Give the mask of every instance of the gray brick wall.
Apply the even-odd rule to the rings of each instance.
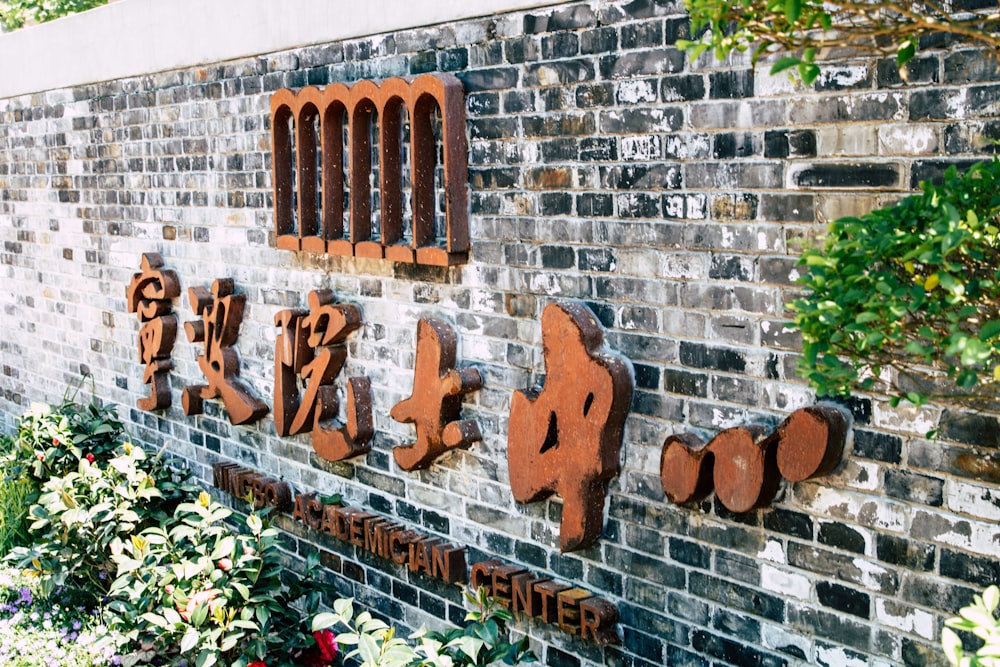
[[[665,501],[657,478],[661,445],[671,432],[694,431],[709,436],[725,426],[771,424],[815,399],[794,373],[799,338],[788,327],[784,304],[794,296],[795,256],[822,233],[824,221],[884,205],[951,164],[965,165],[994,152],[1000,129],[995,63],[976,50],[927,51],[903,83],[890,63],[863,59],[833,70],[810,92],[740,62],[690,61],[674,44],[689,31],[680,3],[633,0],[562,6],[317,46],[260,57],[0,100],[0,303],[0,410],[6,431],[31,401],[56,401],[88,372],[101,399],[118,403],[136,439],[186,459],[208,481],[210,463],[225,458],[283,477],[299,490],[322,490],[469,547],[471,562],[495,555],[581,586],[618,603],[624,644],[603,650],[536,623],[520,623],[547,665],[920,665],[941,663],[935,644],[943,621],[983,585],[1000,579],[1000,461],[997,417],[936,407],[891,409],[882,396],[852,398],[853,436],[844,464],[826,479],[784,486],[772,508],[735,516],[713,500],[680,508]],[[466,85],[472,249],[469,265],[443,269],[277,251],[273,245],[268,103],[272,90],[432,71],[454,71]],[[350,339],[347,373],[373,379],[377,435],[370,455],[335,466],[315,459],[307,436],[278,438],[269,417],[250,427],[232,427],[217,402],[190,419],[180,408],[180,387],[201,382],[194,346],[180,338],[174,350],[173,407],[159,415],[131,408],[146,392],[136,351],[138,322],[126,309],[124,290],[143,253],[153,250],[180,276],[183,289],[231,276],[249,303],[238,343],[242,378],[272,405],[275,312],[304,305],[307,291],[325,286],[362,309],[366,325]],[[507,484],[506,426],[511,393],[543,381],[539,317],[545,305],[560,298],[584,301],[604,325],[608,345],[633,363],[637,386],[625,434],[622,473],[612,485],[604,535],[590,550],[558,553],[559,502],[516,505]],[[447,456],[426,472],[403,473],[393,464],[391,448],[408,440],[411,428],[391,421],[387,411],[410,392],[418,318],[443,317],[459,332],[459,363],[480,368],[486,386],[465,402],[464,416],[479,419],[485,442]],[[462,618],[459,590],[408,572],[279,519],[291,536],[290,565],[318,547],[338,589],[408,627]],[[195,319],[185,297],[174,304],[182,322]],[[939,425],[943,436],[931,442],[923,434]]]

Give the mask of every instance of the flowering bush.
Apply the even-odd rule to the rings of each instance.
[[[26,548],[15,548],[8,558],[44,577],[43,584],[49,592],[57,586],[65,586],[89,596],[97,603],[110,588],[113,567],[108,549],[114,540],[160,522],[167,516],[163,510],[168,501],[159,487],[169,481],[169,471],[149,461],[142,449],[125,443],[115,457],[105,462],[92,462],[85,455],[77,461],[77,470],[60,477],[54,476],[44,483],[38,502],[30,508],[31,530],[36,543]],[[175,497],[179,489],[169,485],[171,495]]]
[[[308,633],[303,620],[316,611],[320,600],[320,586],[310,574],[318,565],[318,556],[309,559],[307,577],[284,586],[280,577],[282,570],[276,530],[265,527],[260,516],[252,512],[246,520],[246,532],[235,533],[230,525],[233,513],[202,492],[196,501],[179,504],[171,521],[161,527],[150,528],[125,540],[117,537],[110,545],[118,576],[111,589],[109,624],[139,644],[153,648],[149,656],[170,665],[186,662],[203,667],[219,664],[234,667],[246,667],[265,661],[268,667],[295,666],[328,667],[336,656],[336,645],[326,633]],[[298,601],[301,611],[292,606]]]
[[[40,592],[37,578],[26,576],[16,571],[0,569],[0,663],[6,667],[90,667],[119,663],[118,651],[124,639],[101,624],[98,616],[87,607],[79,604],[63,591],[47,599]]]
[[[305,576],[281,578],[285,571],[277,531],[264,524],[265,512],[251,512],[240,529],[235,528],[236,515],[204,492],[174,480],[175,473],[137,447],[119,443],[123,432],[110,409],[65,405],[52,410],[34,410],[21,420],[12,458],[27,463],[39,483],[37,502],[30,509],[33,545],[18,548],[6,556],[33,575],[32,588],[5,587],[0,571],[0,590],[16,591],[5,598],[0,591],[0,665],[18,667],[88,667],[105,664],[204,667],[332,667],[341,664],[340,644],[354,647],[347,656],[373,667],[459,667],[535,661],[525,639],[513,644],[506,639],[510,614],[480,591],[467,627],[442,633],[424,631],[413,636],[420,643],[414,648],[385,623],[364,612],[355,617],[351,600],[335,600],[335,613],[318,613],[325,587],[317,580],[318,553],[308,555]],[[85,603],[68,606],[63,601],[68,594]],[[344,624],[348,631],[336,636],[331,626]],[[79,644],[74,648],[62,645],[71,638]]]
[[[345,659],[356,658],[362,667],[482,667],[501,664],[515,665],[536,662],[537,658],[530,649],[527,636],[515,643],[510,643],[507,623],[513,618],[511,613],[481,588],[473,594],[466,593],[466,601],[474,608],[465,616],[469,623],[463,628],[457,628],[443,632],[421,630],[409,637],[417,643],[412,646],[404,639],[396,636],[394,628],[367,612],[355,613],[352,599],[335,600],[333,613],[319,613],[313,619],[313,628],[324,630],[337,625],[345,627],[347,631],[335,636],[340,644],[354,647],[345,655]]]
[[[31,541],[28,532],[28,508],[37,499],[41,484],[52,477],[61,477],[76,469],[81,460],[86,459],[92,462],[107,459],[118,446],[124,434],[124,427],[111,407],[99,407],[95,404],[84,406],[68,400],[58,406],[35,405],[18,420],[16,435],[12,438],[3,438],[0,444],[0,475],[5,483],[0,488],[0,555],[4,555],[16,546],[25,546]]]
[[[81,459],[102,460],[112,457],[126,437],[125,427],[117,417],[114,406],[101,407],[93,403],[85,405],[67,401],[57,406],[36,405],[19,420],[16,442],[22,458],[30,462],[33,475],[36,480],[44,481],[52,477],[61,477],[76,469]]]

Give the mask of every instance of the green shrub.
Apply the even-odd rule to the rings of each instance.
[[[28,22],[42,23],[71,14],[83,11],[106,4],[109,0],[0,0],[0,26],[8,30],[12,30],[22,27]]]
[[[0,558],[6,556],[13,548],[30,544],[28,526],[28,508],[37,496],[37,487],[27,468],[14,451],[14,439],[0,436]]]
[[[150,654],[172,665],[185,662],[203,667],[219,664],[229,667],[244,667],[252,662],[266,659],[268,667],[289,667],[303,663],[295,661],[315,649],[317,641],[303,621],[319,607],[321,587],[311,574],[318,564],[318,555],[309,559],[307,576],[284,587],[277,531],[264,525],[259,515],[252,512],[246,521],[246,532],[236,533],[230,526],[232,512],[202,492],[196,501],[179,504],[172,520],[162,527],[149,528],[138,535],[112,541],[111,549],[118,568],[109,603],[109,625],[150,650]]]
[[[793,303],[796,327],[802,332],[804,353],[800,370],[820,395],[846,395],[853,389],[883,389],[894,393],[893,404],[904,398],[919,405],[934,397],[972,402],[995,399],[1000,383],[1000,160],[975,165],[962,175],[950,166],[940,186],[923,182],[921,194],[905,198],[894,206],[870,212],[861,218],[843,218],[831,224],[824,248],[805,251],[801,263],[807,270],[799,282],[809,291]]]
[[[945,655],[951,665],[963,667],[1000,667],[1000,621],[997,617],[997,609],[1000,604],[1000,588],[994,585],[988,587],[981,596],[976,594],[973,604],[960,610],[959,616],[946,621],[947,627],[943,629],[941,642]],[[966,653],[960,637],[951,628],[970,632],[984,644],[972,655]]]
[[[15,546],[25,546],[31,541],[28,528],[30,522],[29,507],[39,499],[42,484],[53,478],[62,478],[78,470],[82,461],[86,461],[102,468],[116,455],[126,435],[125,427],[119,419],[113,406],[101,407],[95,404],[83,405],[68,399],[58,406],[36,405],[18,419],[15,436],[0,441],[0,475],[5,482],[0,491],[0,506],[4,510],[0,516],[0,557],[6,556]],[[166,467],[157,461],[152,470],[162,489],[175,497],[177,493]]]
[[[422,630],[411,636],[416,645],[396,636],[394,628],[367,612],[355,613],[352,599],[335,600],[333,613],[318,613],[313,620],[313,629],[322,631],[335,626],[342,626],[347,630],[335,636],[339,645],[354,647],[344,656],[345,660],[356,659],[362,667],[474,667],[501,664],[515,665],[536,662],[536,657],[530,649],[527,636],[515,643],[510,642],[507,624],[512,618],[511,613],[481,588],[473,595],[466,592],[466,600],[473,608],[466,617],[467,626],[442,632]]]
[[[112,457],[127,437],[126,429],[118,417],[114,406],[101,407],[93,403],[85,405],[68,400],[57,406],[34,406],[19,419],[15,447],[20,459],[30,464],[33,475],[38,481],[44,481],[52,477],[61,477],[77,469],[79,462],[86,458],[102,461]]]
[[[106,461],[92,461],[85,457],[78,462],[77,470],[60,477],[52,477],[44,483],[37,503],[29,509],[33,545],[14,549],[9,556],[21,566],[42,575],[46,591],[60,585],[88,594],[97,602],[110,588],[114,568],[110,550],[111,543],[149,526],[159,524],[168,516],[164,510],[179,492],[166,468],[149,461],[142,449],[125,443],[116,457]],[[166,498],[160,487],[165,487],[171,497]]]

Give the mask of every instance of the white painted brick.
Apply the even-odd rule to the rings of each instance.
[[[947,480],[944,493],[947,507],[957,513],[970,515],[982,519],[1000,522],[1000,489],[954,480]]]
[[[879,153],[883,155],[897,155],[902,156],[934,154],[938,152],[940,144],[939,133],[940,129],[936,126],[930,125],[899,124],[880,126],[877,131],[878,135]]]
[[[804,575],[777,568],[767,563],[761,565],[760,575],[761,579],[761,588],[784,596],[788,596],[807,601],[811,596],[812,586],[810,579]]]
[[[905,604],[877,597],[875,601],[875,619],[885,625],[910,634],[915,634],[929,640],[937,639],[935,616],[927,611]]]
[[[795,485],[795,495],[805,508],[815,513],[875,528],[881,528],[895,532],[903,532],[906,528],[910,509],[905,504],[884,499],[874,498],[854,492],[824,487],[814,481]]]
[[[876,126],[854,126],[823,128],[816,131],[817,147],[817,153],[821,156],[862,156],[875,154],[877,146]]]
[[[818,645],[816,649],[816,663],[825,667],[869,667],[868,661],[864,658],[849,654],[845,648]]]
[[[761,623],[761,634],[763,645],[768,648],[780,651],[784,653],[788,653],[787,649],[793,647],[797,649],[808,658],[812,655],[812,641],[808,638],[790,631],[786,627],[773,625],[768,623]]]
[[[896,408],[892,408],[887,401],[873,401],[873,422],[877,426],[891,430],[923,435],[936,428],[940,417],[941,407],[923,406],[918,408],[910,404],[902,404]]]

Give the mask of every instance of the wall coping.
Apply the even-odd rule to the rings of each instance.
[[[563,3],[567,0],[276,0],[170,0],[123,0],[84,13],[0,35],[0,62],[9,64],[0,78],[0,99],[26,94],[247,57],[309,45],[342,40]]]

